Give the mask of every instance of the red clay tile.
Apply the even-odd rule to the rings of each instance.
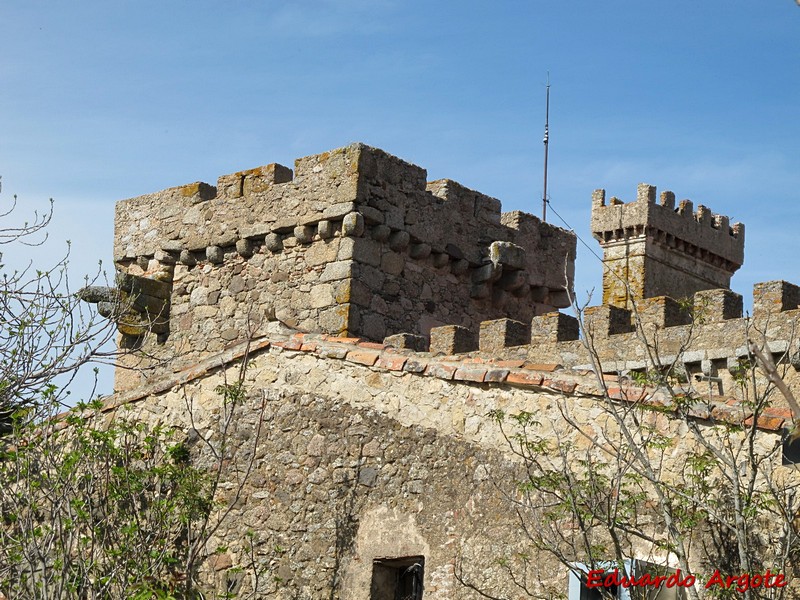
[[[487,372],[487,368],[465,366],[459,368],[455,371],[454,378],[457,380],[476,382],[483,382]]]
[[[273,342],[273,344],[271,345],[288,350],[301,350],[302,343],[298,340],[292,339],[291,338],[285,341],[281,341]]]
[[[347,353],[346,358],[348,361],[369,366],[373,366],[380,356],[377,352],[370,351],[353,350]]]
[[[485,382],[489,382],[500,383],[505,382],[509,373],[509,369],[504,369],[490,368],[486,373],[484,380]]]
[[[544,385],[552,389],[563,392],[569,394],[573,393],[573,392],[577,386],[577,383],[560,380],[552,380],[544,379]]]
[[[380,350],[384,350],[386,347],[383,343],[367,342],[359,342],[357,346],[364,348]]]
[[[420,360],[415,358],[409,358],[403,368],[404,372],[417,373],[423,373],[426,369],[428,363],[424,360]]]
[[[497,367],[513,368],[520,368],[525,364],[525,360],[498,360],[493,362]]]
[[[762,414],[765,416],[774,417],[782,417],[786,419],[789,419],[793,417],[792,410],[788,408],[784,408],[770,407],[765,410]]]
[[[543,376],[533,373],[519,372],[511,371],[507,377],[505,382],[518,385],[535,386],[540,386],[543,380]]]
[[[396,371],[402,371],[408,359],[408,357],[398,354],[391,354],[383,353],[376,363],[376,366],[389,370]]]
[[[544,363],[525,363],[521,368],[532,370],[547,372],[552,372],[556,370],[562,366],[558,364]]]
[[[452,380],[456,371],[456,367],[439,363],[430,363],[425,370],[426,375],[449,380]]]
[[[349,344],[358,344],[361,340],[361,338],[355,337],[338,337],[330,335],[324,335],[323,338],[324,340],[333,342]]]
[[[785,419],[780,417],[771,417],[762,415],[757,418],[756,426],[760,429],[775,431],[779,430],[784,426]],[[744,422],[744,425],[750,427],[753,422],[753,416],[749,416]]]

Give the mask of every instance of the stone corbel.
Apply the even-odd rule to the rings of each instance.
[[[149,332],[164,334],[169,332],[169,312],[172,283],[125,273],[118,273],[116,279],[116,287],[104,286],[88,286],[78,291],[78,297],[85,302],[96,304],[101,315],[114,321],[119,331],[124,335],[140,337]]]

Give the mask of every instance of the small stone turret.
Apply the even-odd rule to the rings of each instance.
[[[667,191],[661,193],[660,202],[656,204],[656,187],[646,184],[639,184],[636,202],[624,203],[613,196],[607,206],[603,189],[596,190],[593,195],[591,222],[592,233],[604,250],[603,303],[622,308],[631,308],[634,301],[654,297],[691,298],[695,292],[711,289],[729,289],[731,276],[744,262],[744,225],[740,223],[730,225],[728,216],[714,214],[705,206],[699,205],[695,213],[691,200],[682,200],[676,208],[674,193]]]

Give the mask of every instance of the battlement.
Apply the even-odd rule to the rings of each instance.
[[[701,393],[733,397],[740,392],[739,376],[742,366],[753,362],[747,339],[760,340],[757,331],[768,334],[767,346],[777,364],[789,365],[794,368],[782,369],[783,377],[792,385],[800,384],[800,343],[795,324],[800,314],[800,287],[782,280],[755,284],[753,291],[753,316],[744,317],[742,296],[726,289],[706,290],[695,293],[691,307],[664,296],[638,300],[634,310],[608,305],[584,308],[582,328],[576,317],[558,311],[540,315],[524,322],[506,318],[485,321],[473,328],[451,325],[432,328],[429,345],[424,338],[404,334],[387,337],[383,344],[400,349],[412,350],[447,359],[458,355],[478,366],[491,362],[506,368],[526,363],[542,368],[565,368],[580,372],[593,371],[599,366],[605,374],[628,376],[669,367],[688,386],[693,386]]]
[[[502,213],[499,201],[446,179],[426,183],[426,170],[364,144],[355,144],[295,161],[294,171],[277,163],[220,177],[216,186],[195,183],[119,202],[116,207],[114,256],[118,269],[129,276],[160,279],[171,286],[169,302],[162,312],[170,316],[167,330],[161,324],[156,353],[170,350],[187,357],[214,351],[249,335],[267,321],[277,318],[292,327],[338,335],[357,335],[374,341],[402,331],[427,337],[432,327],[454,322],[472,328],[484,320],[508,316],[523,320],[568,306],[574,269],[575,235],[522,212]]]
[[[636,201],[625,203],[614,197],[606,204],[605,190],[599,189],[592,194],[591,232],[604,249],[604,303],[630,308],[632,303],[638,299],[667,295],[677,298],[688,297],[701,289],[730,288],[730,277],[744,262],[744,226],[741,222],[731,225],[727,216],[716,214],[701,204],[694,212],[691,200],[681,200],[676,207],[675,196],[671,191],[663,191],[657,204],[655,186],[639,184]]]

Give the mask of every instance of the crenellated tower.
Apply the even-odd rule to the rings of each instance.
[[[639,184],[636,201],[625,203],[613,196],[606,205],[605,190],[595,190],[592,201],[591,230],[604,251],[603,303],[622,308],[630,308],[635,300],[664,296],[675,298],[690,298],[698,291],[713,289],[729,289],[731,276],[744,262],[744,224],[738,223],[730,224],[727,216],[712,213],[707,207],[700,204],[694,212],[692,201],[682,200],[676,207],[675,196],[671,191],[663,191],[657,204],[655,186]]]
[[[95,301],[108,297],[128,299],[118,321],[125,345],[142,347],[135,369],[118,370],[117,389],[136,387],[142,378],[225,349],[229,345],[258,335],[268,322],[278,320],[296,329],[336,335],[356,335],[376,342],[403,331],[425,339],[433,327],[453,323],[474,329],[487,319],[506,317],[529,322],[533,316],[568,306],[574,268],[575,235],[520,211],[501,213],[499,201],[449,180],[427,181],[426,170],[364,144],[354,145],[295,160],[294,171],[277,163],[220,177],[216,186],[198,182],[119,202],[116,207],[114,258],[121,275],[115,293],[93,294]]]

